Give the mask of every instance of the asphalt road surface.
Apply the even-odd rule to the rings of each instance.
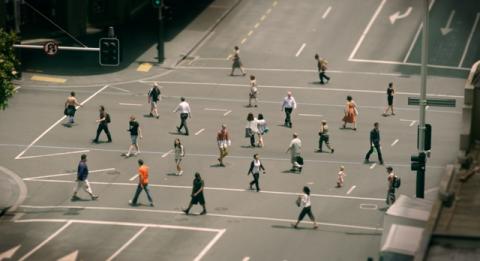
[[[177,67],[145,80],[105,85],[36,85],[31,83],[21,87],[7,110],[0,114],[0,163],[24,177],[29,191],[28,197],[17,214],[0,222],[0,261],[7,250],[12,250],[14,260],[108,260],[363,260],[377,256],[382,230],[387,184],[385,167],[378,164],[375,153],[370,164],[362,163],[369,146],[369,134],[374,122],[379,122],[385,166],[392,166],[403,183],[397,194],[415,195],[415,175],[410,169],[410,155],[416,153],[418,107],[407,105],[407,97],[418,96],[420,81],[421,6],[417,0],[316,1],[265,1],[243,0],[192,55]],[[465,79],[471,65],[480,58],[479,4],[474,1],[456,1],[436,0],[431,5],[429,96],[456,99],[456,108],[428,107],[427,120],[433,127],[432,152],[427,164],[426,197],[433,197],[446,165],[454,160],[458,146]],[[78,161],[82,153],[88,154],[89,180],[99,200],[91,202],[85,194],[80,194],[85,200],[70,202]],[[250,148],[244,134],[247,113],[263,113],[270,128],[263,148]],[[150,208],[144,195],[140,196],[141,207],[128,206],[137,184],[135,177],[139,157],[150,167],[150,184],[155,206]],[[298,229],[290,228],[301,210],[293,203],[304,185],[310,186],[313,196],[311,205],[320,227],[313,231],[311,223],[303,222]],[[204,178],[208,215],[199,217],[200,207],[195,207],[189,217],[180,210],[188,204],[193,175],[197,170]],[[128,120],[130,115],[136,115],[143,131],[140,155],[126,159],[121,156],[129,147]],[[110,126],[114,142],[93,144],[99,105],[104,105],[112,118]],[[294,131],[302,140],[305,166],[301,174],[290,172],[290,156],[285,153]],[[247,190],[251,176],[246,175],[253,153],[259,153],[268,172],[260,178],[261,193]],[[229,127],[232,143],[225,167],[218,167],[216,133],[223,122]],[[359,107],[358,130],[340,129],[346,95],[352,95]],[[193,118],[189,119],[190,137],[176,134],[179,116],[172,112],[183,96],[191,104]],[[73,89],[84,106],[78,110],[75,125],[69,128],[62,125],[66,120],[62,118],[64,100]],[[161,84],[162,99],[159,104],[160,119],[145,117],[149,110],[146,94],[154,80]],[[293,113],[293,129],[283,127],[282,99],[291,90],[299,106]],[[330,138],[336,153],[317,153],[320,120],[327,120],[330,127]],[[182,176],[174,176],[173,142],[178,136],[186,148]],[[230,76],[231,62],[227,58],[237,44],[248,76]],[[330,83],[319,85],[314,53],[329,60]],[[396,84],[395,116],[382,117],[386,104],[386,88],[389,82]],[[259,108],[248,108],[249,74],[256,75],[259,86]],[[335,188],[338,168],[343,165],[347,174],[343,188]]]

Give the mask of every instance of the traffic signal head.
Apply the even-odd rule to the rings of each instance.
[[[162,4],[162,0],[152,0],[152,5],[156,8],[160,8]]]
[[[119,60],[119,53],[120,44],[118,39],[116,38],[101,38],[99,43],[100,47],[100,51],[99,60],[100,65],[109,66],[118,66],[120,61]]]
[[[425,170],[426,158],[426,154],[425,152],[421,152],[417,155],[412,155],[411,158],[411,170],[414,171],[423,171]]]

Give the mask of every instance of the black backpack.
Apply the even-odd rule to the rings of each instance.
[[[393,188],[399,188],[401,185],[401,178],[397,176],[394,176],[394,179],[392,183]]]
[[[149,96],[151,97],[153,101],[158,101],[159,99],[159,95],[160,97],[161,91],[157,88],[152,88],[149,92]]]
[[[107,113],[105,117],[106,124],[107,123],[111,123],[111,119],[109,114]]]

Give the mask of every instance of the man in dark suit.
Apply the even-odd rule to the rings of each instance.
[[[365,157],[364,163],[370,163],[369,159],[371,154],[373,153],[374,149],[377,151],[378,158],[381,165],[385,164],[384,163],[381,151],[380,141],[380,137],[379,126],[378,122],[374,122],[374,127],[370,132],[370,148]]]

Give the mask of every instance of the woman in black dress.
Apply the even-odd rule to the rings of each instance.
[[[230,75],[233,76],[234,76],[234,72],[237,68],[241,70],[242,76],[245,76],[246,74],[239,56],[239,48],[240,47],[236,46],[234,48],[234,53],[231,58],[233,62],[232,65],[232,70]]]
[[[195,178],[193,182],[192,192],[191,197],[191,201],[187,209],[184,209],[183,212],[188,215],[190,210],[192,206],[198,204],[199,202],[201,206],[202,204],[203,210],[199,215],[203,215],[207,214],[207,213],[205,205],[205,201],[203,193],[204,186],[204,182],[198,172],[195,173]]]

